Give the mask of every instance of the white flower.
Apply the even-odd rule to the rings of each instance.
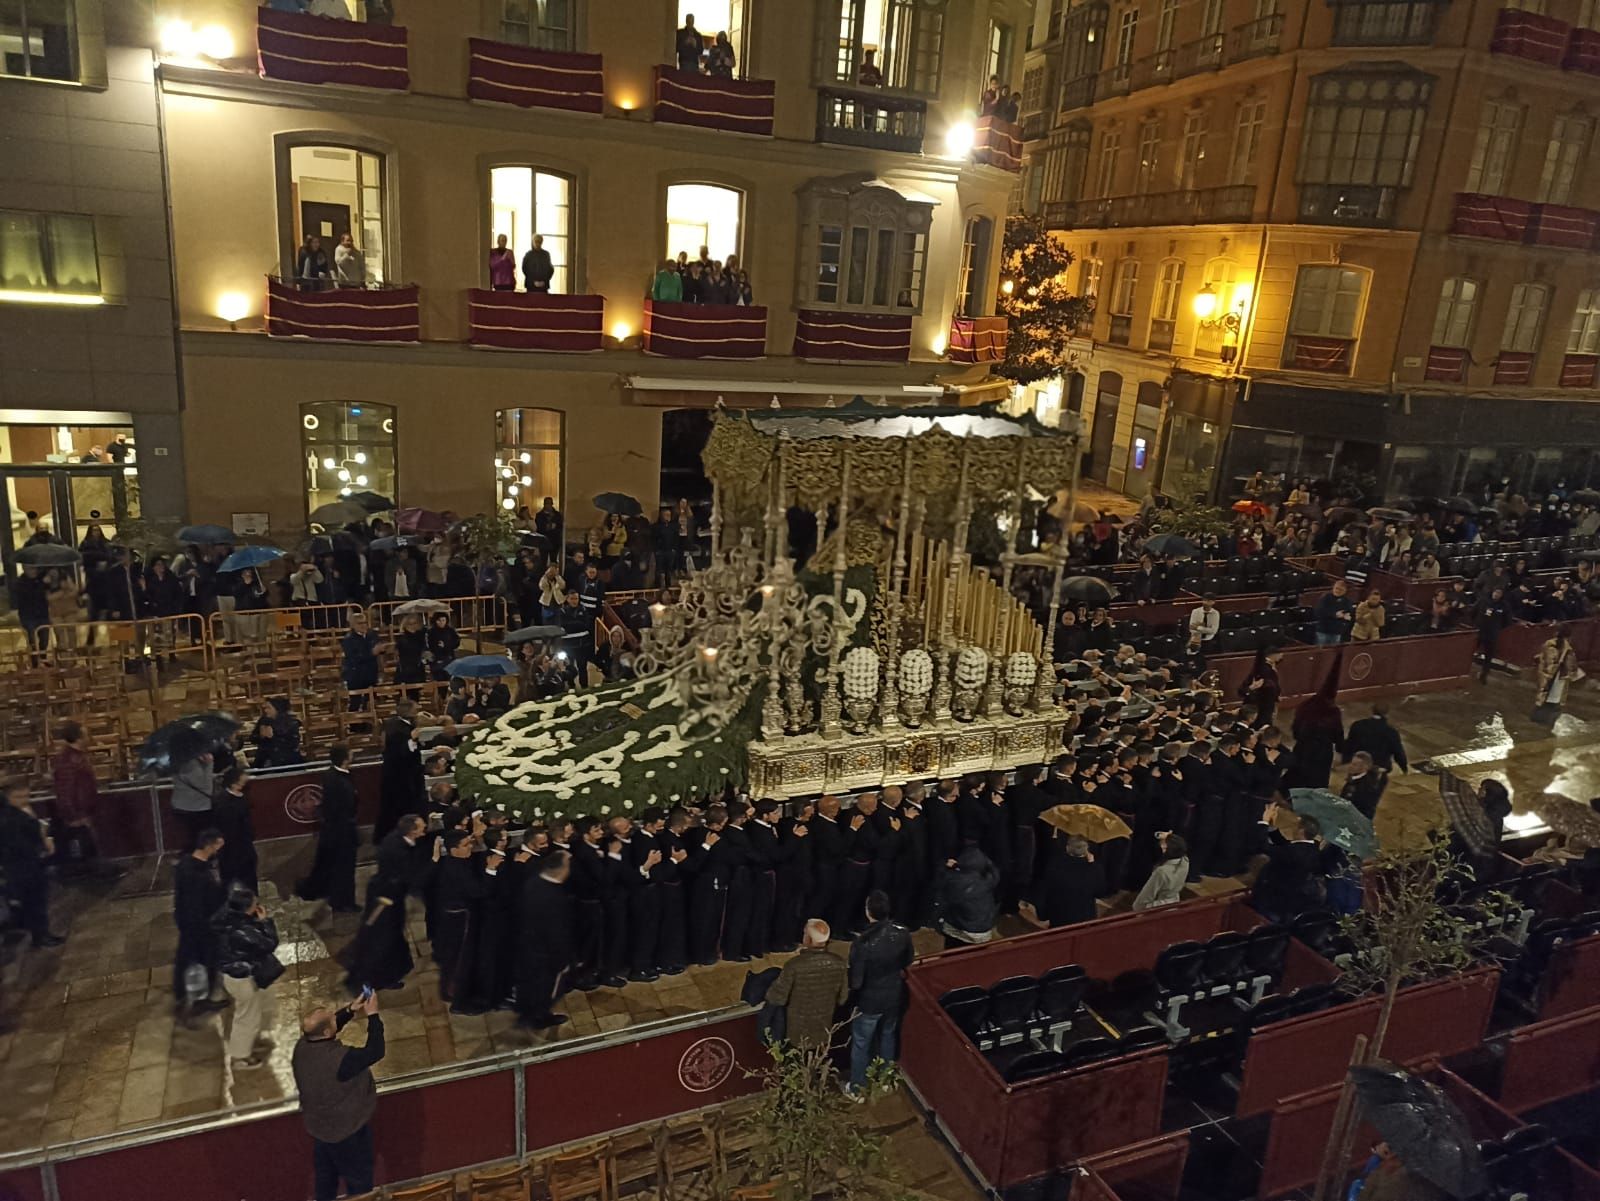
[[[719,768],[719,773],[723,775],[729,774],[729,768],[725,766]]]
[[[902,655],[899,664],[899,687],[902,694],[911,697],[920,697],[931,693],[933,681],[933,661],[927,650],[915,648]]]
[[[645,778],[649,779],[654,778],[655,774],[654,769],[645,771]]]
[[[697,749],[694,752],[694,757],[698,759],[703,757],[703,751]]]
[[[632,810],[634,807],[634,802],[631,800],[625,800],[623,804],[625,809]],[[655,800],[652,796],[651,801]]]
[[[1032,655],[1022,651],[1015,651],[1007,658],[1005,666],[1005,678],[1008,685],[1015,687],[1031,687],[1037,679],[1038,671],[1038,663]]]
[[[989,657],[986,651],[976,646],[969,646],[962,649],[957,658],[955,677],[957,687],[968,690],[981,687],[987,678]]]
[[[859,646],[849,651],[843,659],[843,690],[846,698],[858,701],[869,701],[876,697],[879,686],[879,659],[875,650],[868,646]]]
[[[610,814],[611,810],[609,805],[602,805],[600,809],[601,816]]]
[[[670,795],[669,799],[674,802],[679,800],[681,794],[675,793]]]
[[[532,815],[536,817],[542,817],[543,813],[542,809],[536,808],[532,810]]]

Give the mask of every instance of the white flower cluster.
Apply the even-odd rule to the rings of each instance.
[[[861,646],[848,651],[843,660],[843,688],[846,699],[861,701],[869,701],[875,698],[879,689],[879,658],[873,647]]]
[[[925,649],[915,648],[904,653],[899,660],[898,684],[901,695],[909,697],[920,697],[928,695],[932,691],[934,664],[930,655]]]
[[[1035,683],[1038,673],[1038,664],[1033,656],[1023,651],[1015,651],[1007,658],[1005,666],[1005,681],[1008,686],[1017,687],[1030,687]]]
[[[955,683],[958,688],[968,690],[982,687],[987,677],[989,658],[988,653],[979,646],[967,646],[958,653],[955,671]]]

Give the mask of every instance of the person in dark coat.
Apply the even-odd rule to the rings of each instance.
[[[754,805],[751,819],[743,826],[746,842],[746,867],[750,906],[748,922],[744,925],[744,939],[737,952],[752,958],[764,958],[771,946],[772,921],[776,898],[778,868],[791,851],[780,839],[777,824],[780,808],[776,801],[764,798]]]
[[[1373,704],[1370,716],[1352,723],[1343,744],[1341,760],[1348,764],[1357,752],[1368,753],[1375,768],[1387,773],[1397,764],[1402,772],[1409,772],[1409,765],[1400,734],[1387,720],[1388,706],[1381,701]]]
[[[461,640],[460,634],[450,623],[450,615],[446,612],[437,612],[432,615],[425,635],[426,651],[431,677],[435,681],[449,680],[448,665],[456,656]]]
[[[569,890],[574,902],[574,986],[585,990],[600,986],[620,987],[626,982],[623,976],[607,970],[605,897],[607,893],[608,862],[603,846],[606,830],[599,818],[587,816],[576,820],[571,848],[572,859],[569,871]]]
[[[14,780],[6,785],[4,806],[0,808],[0,866],[5,872],[5,890],[11,902],[17,907],[20,924],[29,933],[34,947],[53,947],[65,940],[49,931],[50,887],[46,864],[55,849],[43,822],[29,804],[29,789],[25,780]]]
[[[649,982],[659,978],[660,909],[659,904],[660,882],[666,857],[660,836],[665,827],[665,813],[658,806],[643,810],[629,840],[629,852],[624,861],[631,870],[625,876],[628,894],[627,924],[630,950],[630,980]]]
[[[1040,817],[1057,802],[1040,786],[1044,773],[1044,765],[1025,765],[1017,770],[1015,783],[1005,793],[1005,818],[1009,828],[1010,874],[1007,887],[1013,902],[1027,895],[1044,867],[1039,848]]]
[[[752,865],[750,838],[747,831],[751,812],[751,806],[739,797],[727,802],[728,821],[722,832],[723,840],[728,843],[731,871],[721,939],[721,958],[733,962],[746,962],[750,957],[746,948],[749,943],[754,891],[751,875]]]
[[[942,869],[937,887],[936,903],[947,948],[986,943],[992,939],[999,914],[999,906],[996,894],[1001,874],[979,847],[970,845],[965,847]]]
[[[895,869],[889,894],[891,911],[900,916],[899,924],[910,930],[919,926],[926,904],[926,895],[932,867],[929,855],[929,826],[924,815],[925,786],[918,781],[906,786],[899,810],[901,849],[895,860]]]
[[[688,844],[690,816],[686,809],[677,806],[669,813],[666,826],[657,838],[664,857],[656,872],[659,925],[657,948],[657,969],[664,975],[677,975],[686,970],[689,960],[687,944],[687,891],[683,871],[689,857]]]
[[[1384,774],[1376,770],[1371,756],[1362,750],[1352,757],[1347,775],[1339,795],[1350,803],[1370,821],[1375,817],[1375,813],[1387,782]]]
[[[1292,839],[1285,837],[1274,825],[1280,807],[1276,804],[1268,805],[1258,829],[1258,852],[1268,857],[1257,878],[1251,892],[1251,903],[1260,912],[1274,921],[1286,922],[1323,901],[1320,885],[1322,858],[1317,842],[1321,827],[1309,816],[1299,816],[1300,835]]]
[[[706,809],[703,833],[697,845],[689,849],[684,868],[690,879],[688,924],[688,953],[692,962],[703,966],[715,963],[718,958],[732,877],[739,863],[736,857],[738,848],[726,835],[728,815],[725,806],[714,804]]]
[[[329,767],[321,777],[320,826],[315,856],[310,874],[296,886],[296,893],[301,899],[312,901],[326,899],[334,913],[356,912],[355,871],[359,839],[356,791],[349,767],[351,752],[345,744],[335,744],[329,750]]]
[[[488,886],[479,864],[474,861],[471,837],[466,829],[447,829],[442,836],[442,853],[437,866],[432,902],[434,913],[431,941],[431,955],[439,970],[440,998],[449,1004],[470,989],[471,957],[467,952],[474,932],[474,910],[488,894]]]
[[[344,687],[350,693],[362,692],[375,687],[379,680],[379,662],[376,655],[378,636],[371,628],[367,614],[358,608],[350,615],[348,631],[339,639],[342,656],[341,676]],[[349,697],[351,711],[360,711],[366,708],[368,698],[364,695]]]
[[[469,944],[463,952],[465,962],[456,975],[460,983],[451,1011],[468,1016],[497,1009],[513,996],[518,910],[521,893],[537,863],[533,849],[525,843],[514,856],[508,857],[506,830],[491,828],[485,835],[486,853],[473,859],[482,874],[484,891],[474,908]]]
[[[187,1000],[185,977],[191,965],[200,965],[210,974],[211,919],[225,898],[225,890],[221,881],[216,860],[223,846],[223,836],[216,828],[208,828],[198,834],[195,848],[176,862],[174,873],[174,916],[178,931],[178,942],[173,965],[173,985],[176,998],[181,1007]],[[209,983],[201,1000],[210,998]]]
[[[825,794],[817,802],[815,817],[809,824],[813,874],[813,895],[809,898],[807,908],[810,913],[831,914],[835,912],[835,904],[851,840],[850,829],[840,821],[841,805],[837,797]]]
[[[775,889],[769,946],[772,951],[787,952],[798,948],[809,902],[814,892],[813,848],[809,835],[816,804],[807,800],[794,815],[782,818],[777,825],[781,857],[775,869]]]
[[[1074,836],[1064,840],[1054,839],[1046,850],[1046,863],[1043,876],[1035,893],[1035,910],[1039,919],[1052,928],[1093,920],[1097,915],[1096,898],[1105,888],[1104,873],[1085,839]]]
[[[261,769],[299,764],[304,761],[300,746],[301,727],[299,720],[292,714],[289,699],[280,696],[264,701],[260,715],[254,727],[253,740],[256,750],[254,766]]]
[[[242,883],[253,893],[258,892],[258,858],[255,845],[250,805],[246,792],[248,776],[243,767],[235,766],[226,771],[221,778],[221,789],[213,802],[211,821],[224,837],[223,847],[216,859],[222,885],[225,889],[233,883]]]
[[[399,988],[414,964],[406,934],[406,899],[411,892],[421,890],[431,875],[441,846],[438,838],[424,842],[427,824],[420,816],[405,813],[378,846],[376,871],[369,882],[363,919],[355,940],[345,954],[347,985],[353,993],[368,985],[376,989]]]
[[[1241,687],[1239,695],[1245,702],[1254,705],[1256,712],[1251,724],[1258,728],[1264,727],[1272,724],[1281,694],[1281,685],[1276,667],[1277,662],[1282,659],[1282,651],[1264,647],[1259,649],[1250,673]]]
[[[380,807],[373,831],[374,841],[380,841],[393,829],[401,814],[418,812],[424,804],[424,779],[421,753],[415,738],[416,702],[408,698],[403,698],[396,704],[396,714],[385,723],[381,775]]]
[[[907,928],[890,920],[892,911],[890,897],[877,889],[867,896],[864,910],[868,925],[852,943],[849,959],[849,983],[853,996],[849,1090],[857,1093],[866,1086],[868,1069],[873,1061],[896,1062],[898,1055],[898,1025],[905,998],[904,973],[914,957],[912,938]]]
[[[1341,661],[1336,658],[1321,689],[1296,709],[1291,729],[1294,736],[1294,764],[1290,787],[1327,788],[1335,753],[1343,746],[1345,734],[1341,711],[1335,700]]]
[[[553,1012],[553,1007],[567,990],[567,978],[575,951],[573,902],[567,886],[571,868],[571,855],[555,848],[538,862],[538,873],[524,885],[519,907],[519,937],[516,965],[516,1005],[521,1025],[536,1029],[552,1029],[568,1020],[565,1015]]]
[[[881,836],[878,826],[872,819],[879,805],[877,793],[862,793],[856,800],[854,811],[849,818],[846,828],[849,832],[846,857],[839,872],[833,897],[833,909],[829,923],[834,938],[849,939],[860,924],[865,898],[871,886],[872,867],[877,857]]]

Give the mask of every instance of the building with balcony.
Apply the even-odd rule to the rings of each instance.
[[[132,518],[181,518],[185,501],[179,367],[172,308],[172,272],[155,61],[148,35],[150,14],[137,6],[56,4],[0,5],[0,484],[0,555],[9,581],[16,577],[13,553],[40,525],[75,545],[94,523],[113,533]]]
[[[1600,6],[1592,0],[1528,0],[1508,5],[1460,0],[1040,0],[1024,54],[1024,168],[1015,198],[1074,253],[1075,285],[1097,299],[1062,379],[1032,398],[1042,414],[1059,405],[1082,413],[1092,427],[1089,475],[1136,493],[1199,474],[1226,496],[1240,478],[1261,467],[1312,477],[1354,472],[1388,495],[1457,492],[1507,478],[1529,495],[1600,479],[1594,436],[1600,432],[1600,165],[1594,149]]]
[[[858,394],[892,403],[1001,395],[984,359],[951,348],[952,328],[993,313],[999,240],[1021,148],[980,130],[979,99],[990,74],[1018,82],[1027,0],[833,0],[829,3],[493,0],[348,3],[345,20],[231,0],[156,0],[153,28],[169,35],[157,69],[174,228],[177,319],[181,330],[188,512],[208,519],[266,513],[272,529],[302,529],[309,511],[353,486],[460,513],[538,505],[544,495],[585,525],[594,493],[619,489],[652,506],[661,496],[663,414],[679,408],[841,404]],[[693,304],[649,292],[663,259],[701,255],[747,273],[751,303]],[[734,66],[709,75],[679,34],[692,13],[707,57],[722,33]],[[549,292],[527,291],[522,261],[538,237],[549,257]],[[495,287],[489,253],[505,236],[516,286]],[[304,255],[315,236],[330,280]]]

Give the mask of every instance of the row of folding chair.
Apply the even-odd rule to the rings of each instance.
[[[1222,997],[1237,998],[1245,1005],[1256,1005],[1282,973],[1290,935],[1288,930],[1276,925],[1264,925],[1247,933],[1221,932],[1204,943],[1187,940],[1170,945],[1158,955],[1153,969],[1154,991],[1152,1008],[1144,1013],[1148,1020],[1164,1028],[1175,1042],[1192,1033],[1180,1018],[1187,1003]]]

